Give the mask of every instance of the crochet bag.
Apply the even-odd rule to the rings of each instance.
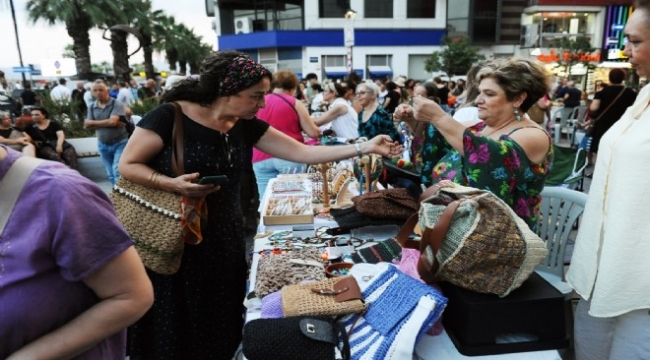
[[[119,220],[134,241],[136,249],[146,267],[157,273],[168,275],[176,273],[180,267],[184,246],[182,238],[181,215],[181,194],[174,193],[141,185],[129,180],[124,177],[120,177],[109,196],[114,205]],[[176,107],[175,121],[173,126],[172,157],[172,169],[177,176],[184,174],[183,157],[183,129],[181,117],[182,110],[178,104],[172,103]]]
[[[391,219],[407,219],[412,215],[418,211],[419,205],[416,199],[411,195],[407,189],[403,188],[392,188],[368,193],[358,196],[352,198],[356,208],[361,214],[374,218]]]
[[[340,339],[343,344],[341,351],[341,355],[344,360],[350,359],[350,351],[346,332],[344,328],[332,318],[306,317],[289,317],[277,319],[256,319],[245,324],[243,334],[242,346],[244,355],[250,360],[270,360],[274,359],[309,360],[336,360],[337,347]]]
[[[316,316],[334,316],[365,312],[366,308],[359,286],[354,277],[347,276],[345,277],[335,277],[324,281],[295,285],[286,286],[282,288],[281,293],[282,308],[284,316],[288,317],[293,316],[309,315]]]
[[[325,278],[324,266],[322,260],[320,251],[314,247],[308,247],[299,250],[277,255],[271,255],[263,257],[259,260],[255,284],[255,293],[260,299],[269,294],[278,291],[284,286],[289,285],[298,284],[306,280],[314,280],[319,281]]]
[[[398,240],[404,247],[419,248],[421,252],[418,270],[422,279],[429,283],[439,280],[449,282],[459,287],[478,292],[494,294],[502,297],[507,295],[522,284],[547,255],[546,245],[505,202],[490,192],[460,185],[446,181],[430,188],[425,193],[419,212],[418,220],[423,233],[421,241],[417,242],[405,239],[412,231],[416,221],[415,217],[407,222],[398,236]]]

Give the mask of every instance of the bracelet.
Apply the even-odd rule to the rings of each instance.
[[[154,183],[154,180],[158,173],[157,171],[153,171],[150,175],[148,179],[148,182]]]
[[[356,153],[357,157],[361,157],[363,154],[361,150],[361,146],[360,143],[355,143],[355,145]]]

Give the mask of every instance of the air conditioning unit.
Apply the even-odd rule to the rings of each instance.
[[[244,16],[242,17],[235,17],[234,22],[235,35],[236,34],[247,34],[253,32],[253,22],[252,18]]]

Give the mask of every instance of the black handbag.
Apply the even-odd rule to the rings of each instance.
[[[336,353],[340,333],[343,344],[340,359],[346,360],[350,358],[350,352],[347,334],[343,326],[333,318],[323,317],[307,317],[300,316],[274,319],[256,319],[245,324],[242,345],[244,354],[248,360],[304,360],[337,360]]]

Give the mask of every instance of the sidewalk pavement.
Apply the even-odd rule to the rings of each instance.
[[[111,190],[112,186],[108,178],[102,160],[98,155],[93,157],[84,157],[78,159],[78,169],[79,173],[88,178],[95,183],[108,194]]]

